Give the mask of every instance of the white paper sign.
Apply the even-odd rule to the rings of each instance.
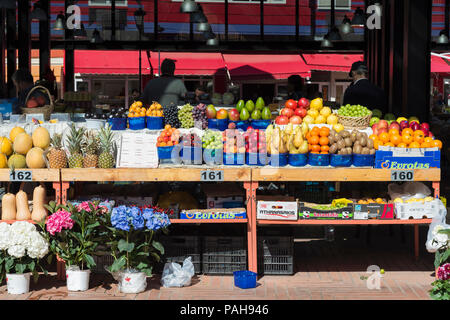
[[[147,132],[124,132],[120,137],[117,167],[128,168],[158,168],[158,156],[156,144],[158,135],[157,133]]]

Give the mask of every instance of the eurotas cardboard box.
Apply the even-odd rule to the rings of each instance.
[[[291,220],[295,221],[298,220],[298,205],[296,201],[257,201],[257,219],[264,220]]]
[[[433,168],[440,168],[441,153],[438,148],[415,149],[387,147],[382,146],[376,151],[375,162],[375,168],[383,169],[400,170],[426,169]]]
[[[226,209],[220,208],[214,209],[208,209],[202,210],[198,209],[194,210],[184,210],[180,212],[180,219],[191,219],[195,220],[200,219],[212,219],[216,220],[237,219],[246,219],[246,210],[243,208]]]

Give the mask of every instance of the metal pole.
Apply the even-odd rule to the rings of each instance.
[[[450,10],[450,0],[446,0],[445,5],[445,27],[447,34],[448,37],[450,37],[450,24],[449,20]]]
[[[264,0],[260,0],[260,36],[261,40],[264,40]]]
[[[141,33],[141,28],[139,28],[139,92],[141,95],[142,89],[142,79],[141,62]]]
[[[158,50],[158,76],[161,76],[161,70],[160,55],[160,50]]]
[[[332,0],[331,3],[331,27],[334,27],[335,25],[335,0]]]

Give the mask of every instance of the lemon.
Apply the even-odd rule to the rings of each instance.
[[[336,125],[338,124],[338,120],[337,116],[336,116],[332,114],[327,117],[327,124],[332,125]]]
[[[310,103],[310,109],[321,110],[323,107],[323,99],[321,98],[317,98],[313,100]]]
[[[319,116],[319,111],[314,109],[311,109],[307,111],[307,115],[309,115],[315,119]]]
[[[13,152],[12,145],[11,141],[8,138],[4,137],[0,137],[0,152],[6,155],[6,156],[10,156],[12,153]]]
[[[326,123],[326,119],[323,115],[319,115],[315,120],[315,124],[324,124]]]
[[[343,125],[338,123],[339,124],[334,124],[333,127],[334,130],[338,133],[344,130],[344,126]]]
[[[326,117],[329,117],[327,116],[331,115],[332,112],[330,108],[329,107],[325,107],[320,110],[320,114]]]
[[[385,272],[384,268],[383,270],[382,268],[380,271],[380,274],[384,274]]]
[[[303,123],[305,123],[309,125],[314,124],[314,118],[312,116],[308,115],[303,119]]]
[[[8,168],[7,159],[6,155],[2,153],[0,153],[0,168]]]

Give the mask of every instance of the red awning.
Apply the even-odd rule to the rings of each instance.
[[[432,55],[431,58],[431,72],[436,73],[450,73],[450,61],[449,59],[445,59],[437,56]]]
[[[349,72],[352,64],[357,61],[363,61],[364,59],[363,54],[302,54],[306,62],[308,67],[312,70],[333,71],[345,72]]]
[[[75,73],[92,74],[139,74],[139,51],[103,51],[75,50]],[[220,70],[223,74],[224,62],[220,53],[169,53],[165,52],[160,54],[160,63],[166,58],[176,60],[176,75],[212,75]],[[142,50],[142,74],[150,74],[150,67],[146,52]],[[158,52],[150,52],[150,59],[153,69],[154,74],[158,73]]]
[[[303,77],[310,77],[311,74],[309,69],[299,55],[259,55],[255,54],[251,55],[231,54],[223,54],[224,61],[230,73],[231,78],[236,80],[239,79],[286,79],[291,75],[299,75]]]

